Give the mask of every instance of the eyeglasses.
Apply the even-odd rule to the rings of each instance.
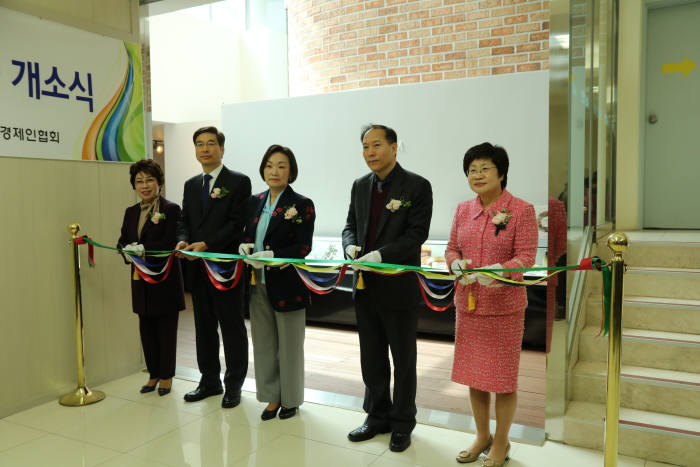
[[[468,176],[484,175],[485,174],[490,170],[496,168],[495,166],[490,166],[492,167],[484,167],[480,169],[470,169],[468,172]]]
[[[215,147],[213,146],[218,146],[218,143],[213,141],[209,141],[205,143],[199,142],[198,142],[195,144],[196,148],[203,148],[206,146],[210,148]]]

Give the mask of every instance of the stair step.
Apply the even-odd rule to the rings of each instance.
[[[695,334],[661,331],[656,331],[632,328],[622,328],[622,349],[621,356],[623,365],[628,365],[663,369],[696,373],[700,373],[700,334]],[[607,356],[608,338],[597,337],[600,327],[592,325],[584,327],[580,334],[579,353],[579,361],[606,362]]]
[[[659,297],[700,300],[700,269],[649,267],[629,267],[624,277],[624,296],[649,295]]]
[[[622,365],[621,370],[621,405],[629,408],[691,417],[700,418],[700,374],[626,365]],[[605,404],[606,399],[606,380],[607,366],[605,362],[591,362],[579,361],[573,371],[573,400]]]
[[[698,446],[700,446],[700,420],[693,418],[652,412],[620,407],[619,440],[619,454],[680,465],[697,465],[698,455]],[[568,405],[564,421],[564,441],[568,444],[596,449],[603,449],[605,410],[605,405],[588,402],[572,401]]]
[[[632,239],[628,248],[623,255],[626,263],[631,266],[646,266],[680,268],[695,268],[700,262],[700,242],[694,241],[683,242],[647,241],[636,242]]]
[[[646,296],[626,296],[623,300],[623,327],[661,331],[693,333],[700,334],[700,300],[692,300]],[[602,313],[602,300],[599,294],[591,294],[587,302],[587,325],[599,326]]]
[[[700,269],[661,267],[645,267],[629,266],[624,277],[624,287],[623,292],[625,297],[640,295],[695,300],[700,300]],[[602,287],[602,274],[596,274],[591,277],[591,292],[599,294]]]

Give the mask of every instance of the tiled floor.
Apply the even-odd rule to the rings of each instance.
[[[441,466],[458,465],[454,460],[455,453],[470,444],[473,438],[472,434],[419,424],[414,431],[412,446],[402,454],[388,451],[389,434],[361,443],[350,443],[346,437],[348,431],[360,424],[364,418],[363,413],[311,403],[303,404],[298,416],[288,420],[261,421],[259,415],[263,408],[251,392],[244,392],[242,404],[233,410],[220,409],[220,397],[213,397],[197,403],[185,404],[182,395],[195,387],[196,383],[175,379],[173,393],[162,398],[155,393],[141,395],[137,390],[147,377],[140,372],[96,388],[107,392],[107,398],[100,403],[80,408],[62,407],[55,401],[0,419],[0,466],[15,467],[105,466],[118,467],[198,466],[271,467],[371,466],[376,467]],[[543,447],[513,443],[509,467],[527,466],[550,467],[558,466],[579,467],[603,466],[601,452],[546,442]],[[620,456],[618,465],[622,467],[669,467],[663,464]]]

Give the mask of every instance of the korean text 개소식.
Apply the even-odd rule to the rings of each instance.
[[[60,77],[58,70],[56,66],[52,66],[49,77],[42,82],[39,63],[30,61],[22,61],[13,59],[11,64],[18,67],[17,75],[12,82],[12,86],[17,86],[22,80],[26,76],[28,88],[28,97],[38,100],[43,96],[70,100],[70,93],[73,93],[76,100],[87,102],[89,106],[89,111],[93,113],[93,91],[92,74],[88,72],[81,81],[80,73],[74,70],[72,83],[68,86]]]

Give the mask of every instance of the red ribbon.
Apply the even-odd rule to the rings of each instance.
[[[89,266],[95,268],[94,257],[94,247],[92,243],[88,243],[87,240],[93,240],[86,235],[79,237],[75,238],[76,245],[88,244],[88,254]]]
[[[174,255],[171,255],[168,260],[167,267],[163,277],[159,280],[156,280],[147,274],[142,272],[138,267],[132,266],[143,280],[151,284],[155,284],[160,283],[165,281],[168,276],[171,269],[173,263]]]
[[[230,290],[236,286],[240,278],[242,273],[243,267],[241,267],[242,260],[237,260],[234,275],[232,282],[228,287],[223,285],[216,279],[213,276],[205,264],[203,265],[212,284],[219,290],[224,291]]]
[[[424,289],[420,283],[419,281],[419,288],[426,304],[431,310],[435,311],[439,311],[441,312],[446,310],[453,304],[451,303],[443,307],[439,307],[431,304],[428,299]]]

